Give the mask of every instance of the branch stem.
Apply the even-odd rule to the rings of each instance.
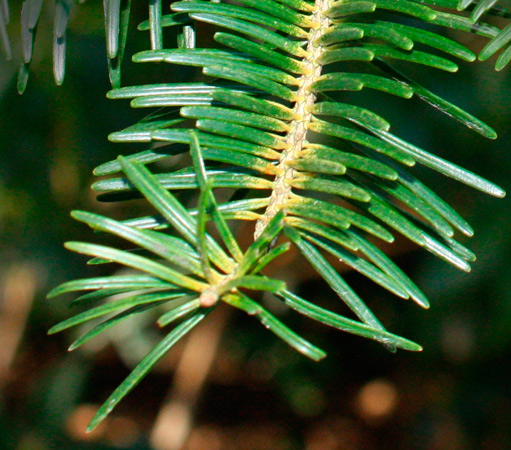
[[[292,191],[292,181],[296,176],[296,171],[293,167],[293,162],[300,158],[300,154],[307,143],[308,127],[312,120],[312,109],[316,101],[316,95],[312,90],[312,85],[321,76],[322,66],[319,62],[324,50],[322,46],[316,42],[330,26],[330,18],[324,14],[330,7],[330,0],[315,0],[315,11],[311,17],[311,25],[306,53],[302,61],[306,73],[299,79],[299,88],[296,93],[296,101],[293,109],[294,119],[290,121],[290,128],[285,139],[285,146],[278,164],[279,172],[274,181],[274,186],[267,209],[256,224],[255,239],[257,239],[271,219],[276,215],[279,210],[284,210]]]

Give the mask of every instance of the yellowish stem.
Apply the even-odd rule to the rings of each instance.
[[[295,170],[292,166],[294,161],[298,159],[302,150],[307,142],[307,132],[312,119],[312,108],[316,100],[316,96],[312,91],[312,85],[321,76],[322,66],[318,62],[324,50],[322,46],[316,43],[318,39],[330,25],[330,19],[324,14],[330,7],[330,0],[316,0],[315,11],[311,18],[311,28],[309,34],[309,39],[306,51],[307,56],[302,60],[305,68],[305,74],[301,76],[297,93],[297,99],[293,110],[295,118],[290,122],[290,129],[285,139],[285,146],[278,164],[278,174],[275,179],[274,185],[269,204],[264,214],[256,224],[255,239],[257,239],[271,219],[276,215],[278,211],[285,208],[292,190],[292,181],[295,176]]]

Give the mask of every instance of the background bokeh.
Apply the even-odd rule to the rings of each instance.
[[[29,86],[23,97],[16,94],[17,61],[0,61],[0,446],[1,450],[151,449],[156,450],[391,450],[446,450],[477,449],[506,450],[511,448],[511,398],[509,362],[511,358],[511,200],[496,200],[422,169],[421,176],[465,216],[477,232],[468,245],[479,256],[470,275],[459,272],[400,239],[389,251],[431,299],[432,307],[427,312],[395,298],[349,271],[343,274],[389,328],[425,346],[421,354],[389,353],[378,344],[325,328],[282,310],[282,319],[328,352],[328,359],[316,364],[293,352],[251,319],[222,307],[173,350],[93,434],[85,434],[85,428],[94,411],[159,337],[149,318],[132,321],[74,354],[65,352],[74,332],[48,337],[45,331],[69,314],[70,297],[45,300],[45,292],[65,280],[102,273],[109,269],[84,266],[84,259],[62,249],[63,241],[91,239],[89,231],[69,218],[69,210],[79,208],[114,215],[131,205],[100,204],[89,190],[94,166],[138,148],[107,143],[107,134],[132,123],[142,115],[124,103],[105,99],[109,87],[106,69],[101,4],[92,1],[75,8],[69,33],[66,82],[60,88],[53,85],[51,70],[51,6],[46,7],[39,30]],[[498,141],[487,141],[415,100],[397,102],[391,121],[400,135],[511,190],[511,86],[508,69],[496,74],[491,62],[463,65],[456,76],[418,70],[416,74],[427,86],[491,124],[500,133]],[[335,309],[335,297],[303,262],[292,257],[275,270],[305,296]],[[183,77],[169,68],[132,65],[127,57],[125,84]],[[126,55],[147,47],[148,35],[133,28]],[[481,48],[482,41],[469,35],[464,42],[475,51]],[[14,37],[19,31],[15,13],[8,30]],[[144,6],[139,6],[139,22],[145,18]],[[383,112],[389,106],[374,105]]]

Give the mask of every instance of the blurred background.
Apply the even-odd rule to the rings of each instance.
[[[67,74],[63,87],[54,86],[51,70],[52,5],[46,5],[40,22],[28,89],[22,97],[16,93],[17,58],[0,62],[0,450],[104,450],[109,449],[150,450],[340,450],[415,449],[420,450],[511,449],[511,397],[509,363],[511,355],[511,200],[495,200],[426,170],[418,170],[422,178],[467,218],[477,232],[467,245],[479,256],[470,275],[462,273],[400,239],[388,250],[428,296],[432,305],[428,312],[395,298],[353,273],[343,274],[389,329],[424,345],[423,353],[389,353],[376,343],[333,330],[282,310],[282,320],[329,353],[325,360],[316,364],[295,353],[254,321],[222,307],[175,348],[93,433],[85,434],[86,425],[98,407],[159,338],[151,317],[142,317],[70,354],[65,350],[76,335],[74,331],[47,337],[46,330],[72,313],[69,296],[46,300],[44,294],[62,281],[105,273],[109,268],[85,267],[84,259],[63,249],[65,240],[90,240],[93,234],[68,217],[72,209],[87,209],[112,216],[131,205],[98,203],[89,188],[95,165],[143,148],[110,144],[107,135],[132,123],[144,115],[125,104],[104,98],[109,87],[104,46],[102,7],[95,1],[75,7],[68,35]],[[492,125],[500,135],[497,141],[487,141],[417,101],[396,101],[393,116],[386,112],[390,103],[375,106],[390,120],[398,134],[511,190],[511,96],[510,69],[495,74],[492,61],[463,65],[456,76],[419,70],[415,74],[429,87]],[[291,255],[278,270],[283,279],[295,279],[295,290],[318,303],[335,308],[338,300],[305,264]],[[129,55],[147,47],[148,35],[135,29],[135,24],[145,19],[144,6],[138,5],[127,51],[124,85],[183,77],[157,65],[152,75],[148,67],[130,64]],[[8,27],[14,46],[14,55],[19,55],[18,4]],[[477,52],[483,41],[469,35],[464,43]]]

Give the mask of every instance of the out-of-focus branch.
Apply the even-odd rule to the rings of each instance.
[[[229,308],[218,308],[216,312],[199,328],[189,336],[175,372],[173,384],[166,401],[160,411],[157,418],[151,434],[151,444],[155,450],[180,450],[186,442],[192,427],[194,408],[215,356],[221,336],[229,315]]]
[[[28,263],[20,263],[10,267],[0,281],[0,389],[8,379],[10,369],[25,328],[28,315],[37,289],[38,279],[36,268]]]

